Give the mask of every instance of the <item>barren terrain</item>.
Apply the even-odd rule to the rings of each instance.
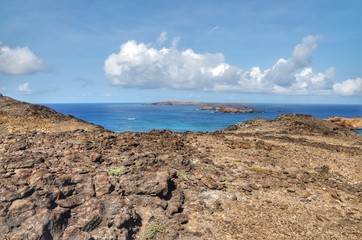
[[[362,140],[361,135],[329,122],[305,115],[283,115],[274,121],[257,119],[231,126],[224,130],[211,133],[177,133],[165,130],[146,133],[114,133],[71,117],[62,115],[43,107],[22,103],[6,97],[0,97],[0,239],[362,239]]]

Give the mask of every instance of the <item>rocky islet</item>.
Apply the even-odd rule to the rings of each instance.
[[[245,108],[230,107],[226,107],[208,106],[204,106],[206,107],[199,108],[199,110],[216,111],[222,113],[234,113],[232,114],[241,113],[262,113],[263,111],[253,109]]]

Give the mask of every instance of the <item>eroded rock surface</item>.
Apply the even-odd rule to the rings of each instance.
[[[331,123],[303,115],[284,115],[273,121],[258,119],[231,126],[227,129],[211,133],[176,133],[169,131],[152,131],[148,133],[113,133],[100,128],[63,131],[62,124],[68,124],[67,120],[58,122],[53,129],[29,131],[30,126],[22,128],[13,124],[14,133],[4,132],[0,135],[0,239],[311,239],[362,239],[362,140],[360,135]]]
[[[336,124],[350,129],[362,129],[362,118],[356,118],[358,117],[353,118],[349,118],[341,117],[334,116],[326,119],[325,120]]]

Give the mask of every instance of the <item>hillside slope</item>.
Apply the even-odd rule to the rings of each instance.
[[[26,103],[15,100],[9,97],[0,95],[0,133],[19,133],[32,131],[53,132],[72,131],[78,129],[82,129],[88,131],[92,131],[101,127],[91,124],[68,115],[65,115],[58,113],[51,109],[44,106]]]

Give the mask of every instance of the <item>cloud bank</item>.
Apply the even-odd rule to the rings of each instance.
[[[317,47],[319,36],[305,36],[300,44],[296,45],[289,59],[280,58],[272,67],[265,70],[255,67],[248,69],[243,69],[226,63],[223,55],[219,53],[214,54],[210,53],[198,54],[191,49],[177,50],[177,44],[173,44],[170,48],[157,49],[149,45],[131,40],[121,45],[119,53],[113,53],[105,60],[104,67],[105,74],[112,85],[116,85],[128,88],[159,88],[182,89],[191,89],[207,91],[225,91],[247,93],[260,93],[303,94],[328,94],[335,93],[343,95],[362,94],[361,78],[347,80],[336,84],[333,79],[334,75],[334,68],[330,68],[321,73],[314,73],[311,62],[311,55]]]
[[[3,73],[17,75],[21,75],[33,73],[38,72],[44,70],[44,66],[43,61],[39,58],[27,47],[18,47],[12,49],[6,46],[0,41],[0,73]]]

